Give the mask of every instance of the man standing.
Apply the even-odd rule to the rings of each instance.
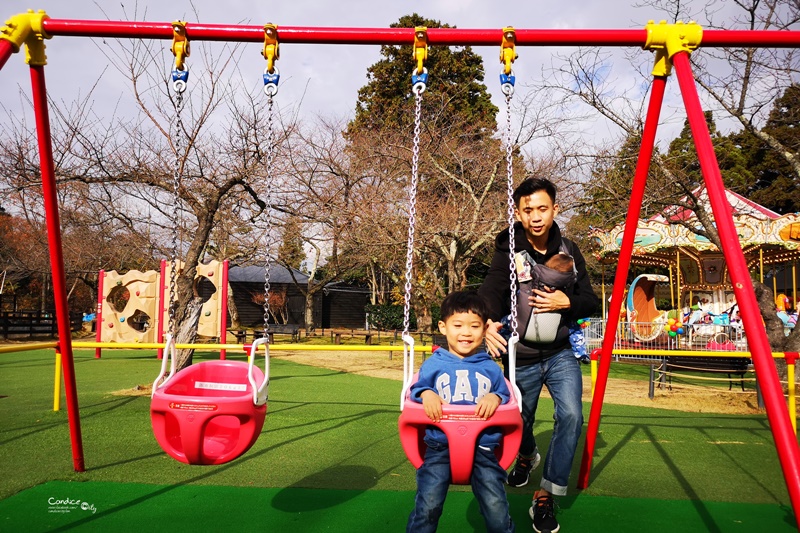
[[[517,346],[516,380],[522,394],[523,437],[518,458],[507,479],[509,485],[519,487],[527,484],[531,470],[537,466],[541,459],[532,430],[542,385],[546,385],[554,403],[554,429],[546,455],[540,487],[534,494],[530,513],[535,531],[539,533],[556,533],[560,528],[555,516],[553,495],[566,495],[568,480],[583,422],[581,398],[582,378],[579,363],[570,349],[568,321],[588,317],[596,311],[599,301],[590,284],[583,257],[575,244],[564,238],[554,220],[559,208],[554,184],[546,179],[528,178],[519,185],[513,195],[517,220],[514,225],[515,253],[525,252],[538,264],[542,264],[555,254],[567,252],[574,258],[578,281],[564,292],[533,289],[528,303],[535,313],[559,312],[562,318],[553,342],[539,343],[521,340]],[[490,308],[490,319],[486,339],[487,350],[496,357],[502,356],[507,375],[508,363],[505,338],[499,333],[502,326],[499,320],[510,313],[509,256],[508,230],[497,235],[491,267],[478,292],[486,298]],[[520,339],[524,338],[524,331],[520,331]]]

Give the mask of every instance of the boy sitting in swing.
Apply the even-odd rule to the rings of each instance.
[[[447,349],[439,348],[421,366],[418,380],[411,388],[411,399],[422,403],[426,414],[434,423],[442,419],[442,404],[475,404],[475,415],[488,420],[501,404],[509,401],[510,393],[500,367],[483,348],[488,315],[487,303],[474,291],[453,292],[442,301],[439,330],[447,339]],[[451,480],[450,456],[447,439],[443,431],[429,425],[424,438],[427,448],[422,466],[417,471],[417,491],[414,510],[408,519],[407,532],[435,532]],[[489,532],[512,532],[515,528],[510,516],[505,489],[506,472],[500,465],[493,451],[500,444],[501,434],[499,429],[490,427],[479,436],[475,452],[473,469],[470,481]]]

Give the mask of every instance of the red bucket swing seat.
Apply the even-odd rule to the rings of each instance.
[[[401,413],[398,421],[399,435],[405,454],[414,467],[418,468],[422,465],[427,447],[424,442],[425,428],[432,425],[442,430],[447,437],[450,454],[451,473],[452,483],[462,485],[469,484],[473,465],[477,441],[481,432],[490,427],[496,427],[500,429],[502,436],[500,445],[495,449],[501,467],[506,469],[515,461],[522,438],[521,397],[515,382],[515,347],[518,337],[513,337],[509,344],[509,375],[512,380],[506,380],[511,396],[508,402],[500,406],[488,421],[474,415],[475,405],[443,405],[443,416],[440,422],[434,423],[425,413],[422,404],[410,399],[410,385],[417,380],[417,374],[413,373],[414,361],[414,340],[409,336],[404,336],[404,384],[401,396]]]
[[[248,362],[222,360],[201,362],[175,373],[174,340],[168,336],[160,374],[154,383],[151,401],[151,423],[156,440],[165,452],[180,462],[197,465],[213,465],[226,463],[245,453],[256,441],[262,430],[266,414],[269,377],[269,364],[268,343],[265,348],[265,372],[254,365],[258,344],[267,344],[267,339],[257,339],[251,347]],[[170,356],[172,359],[170,374],[162,381]]]

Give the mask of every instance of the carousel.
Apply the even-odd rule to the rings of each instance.
[[[689,229],[700,224],[690,209],[677,208],[638,223],[631,264],[662,269],[669,275],[646,274],[631,282],[625,312],[635,337],[642,340],[653,338],[663,331],[671,317],[679,323],[701,323],[728,324],[736,321],[737,307],[725,259],[721,251],[706,238]],[[797,263],[800,256],[800,214],[781,215],[730,191],[725,190],[749,270],[761,281],[771,277],[773,292],[776,296],[776,308],[791,317],[790,310],[796,311],[797,293]],[[591,233],[594,255],[603,266],[616,263],[621,245],[624,223],[609,230],[594,229]],[[660,295],[668,288],[671,310],[656,309],[656,295],[661,285]],[[704,189],[698,197],[701,202],[709,203]],[[603,293],[604,308],[607,299]]]

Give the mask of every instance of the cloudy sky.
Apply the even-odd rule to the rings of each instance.
[[[606,0],[602,2],[569,1],[570,9],[564,9],[565,2],[514,2],[502,3],[472,0],[384,1],[343,0],[339,1],[307,0],[260,2],[237,0],[169,0],[145,0],[101,3],[90,0],[2,0],[3,17],[31,9],[44,9],[52,19],[82,19],[141,20],[167,22],[178,19],[208,23],[260,25],[267,22],[286,26],[386,27],[403,15],[413,12],[463,28],[499,28],[509,25],[519,28],[639,28],[650,18],[661,17],[651,9],[630,7],[629,0]],[[301,114],[321,114],[345,117],[354,111],[358,88],[366,82],[366,68],[379,59],[379,46],[337,45],[283,44],[279,64],[281,75],[280,105],[299,108]],[[131,91],[121,75],[108,66],[109,61],[101,52],[101,48],[110,44],[86,38],[57,36],[47,42],[48,65],[46,69],[48,88],[53,98],[69,102],[99,80],[95,98],[95,111],[108,112],[120,101],[123,106]],[[29,78],[23,52],[10,58],[2,73],[4,83],[0,84],[0,105],[14,113],[21,109],[19,87],[29,92]],[[563,49],[518,47],[520,57],[514,68],[520,83],[534,81],[555,51],[567,52]],[[257,90],[264,64],[258,44],[248,43],[242,53],[242,76],[252,75],[251,87]],[[502,102],[497,79],[499,45],[495,47],[476,47],[476,51],[484,57],[488,86],[497,104]],[[624,60],[620,60],[616,74],[624,77],[632,74]],[[595,133],[612,136],[619,133],[610,127]],[[195,46],[190,60],[198,64],[199,47]]]

